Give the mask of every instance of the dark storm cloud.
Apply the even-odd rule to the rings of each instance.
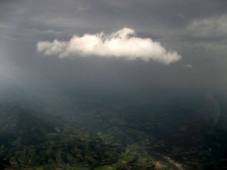
[[[190,23],[191,23],[195,20],[200,20],[214,16],[220,16],[225,15],[227,2],[220,0],[203,0],[199,1],[193,0],[188,1],[174,0],[167,1],[163,0],[156,0],[148,1],[150,0],[134,1],[130,0],[122,1],[118,0],[114,1],[102,0],[87,1],[78,0],[74,1],[70,0],[59,1],[61,0],[33,1],[27,1],[23,0],[19,1],[14,1],[12,0],[8,2],[4,1],[0,2],[6,5],[1,5],[3,13],[9,13],[7,18],[14,18],[12,23],[19,22],[21,25],[21,29],[28,28],[35,30],[46,32],[50,32],[54,34],[64,33],[67,38],[73,34],[82,34],[87,32],[92,33],[103,31],[108,32],[112,32],[123,27],[130,27],[141,33],[141,34],[152,35],[159,38],[164,41],[169,38],[176,39],[180,36],[182,32],[191,38],[191,33],[185,31]],[[5,6],[8,6],[7,11],[5,11]],[[27,10],[23,16],[20,15]],[[19,15],[16,13],[22,13]],[[170,43],[174,44],[175,42]]]
[[[146,0],[136,1],[129,0],[123,1],[115,0],[117,1],[99,0],[90,1],[88,0],[84,1],[80,0],[75,1],[69,0],[61,1],[57,0],[37,1],[27,1],[23,0],[19,1],[12,0],[10,1],[1,1],[1,7],[3,12],[6,5],[8,8],[16,5],[17,9],[25,7],[30,8],[30,15],[27,17],[37,16],[37,17],[41,16],[46,17],[46,21],[50,17],[57,19],[65,18],[69,20],[75,18],[75,20],[79,18],[91,21],[93,21],[91,25],[98,21],[98,23],[101,21],[109,23],[113,22],[113,24],[124,21],[127,23],[141,23],[145,24],[160,23],[164,25],[168,24],[170,26],[177,26],[183,23],[186,23],[190,20],[194,18],[202,18],[214,15],[220,15],[226,12],[226,2],[221,0],[203,0],[199,1],[193,0],[188,1],[174,0],[164,1],[166,0],[151,0],[153,1]],[[13,13],[12,9],[10,13]]]

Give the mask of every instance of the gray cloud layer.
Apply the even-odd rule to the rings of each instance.
[[[186,28],[186,32],[187,30],[193,37],[202,38],[223,38],[227,38],[227,15],[223,15],[219,16],[216,16],[200,19],[193,20]]]

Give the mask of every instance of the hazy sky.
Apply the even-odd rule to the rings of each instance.
[[[226,51],[227,43],[227,0],[221,0],[132,0],[38,0],[0,0],[0,78],[2,85],[5,80],[31,91],[41,91],[45,94],[60,95],[68,89],[97,92],[114,91],[140,92],[163,91],[161,90],[174,91],[181,90],[186,91],[202,89],[212,93],[216,91],[225,92],[227,83],[226,75],[227,61]],[[47,42],[51,43],[56,40],[61,43],[66,42],[68,46],[73,44],[77,47],[79,43],[68,43],[75,35],[80,41],[84,34],[94,35],[101,32],[108,35],[124,28],[130,28],[136,32],[136,37],[143,42],[147,39],[151,40],[145,50],[137,49],[138,56],[152,58],[151,60],[126,60],[122,55],[129,56],[131,51],[128,45],[129,41],[121,42],[122,51],[119,53],[114,50],[114,55],[121,56],[117,58],[96,57],[111,53],[113,57],[113,49],[108,48],[101,43],[101,52],[93,51],[85,58],[76,51],[70,51],[74,57],[56,57],[62,53],[66,52],[65,47],[63,51],[47,56],[37,51],[37,42]],[[153,52],[150,48],[155,43],[160,43],[156,46],[167,51]],[[169,58],[168,52],[176,52],[169,62],[164,62],[163,56]],[[82,45],[79,51],[87,54]],[[153,58],[158,56],[163,58],[157,60]],[[85,41],[91,43],[90,39]]]

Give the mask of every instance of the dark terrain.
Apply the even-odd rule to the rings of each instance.
[[[219,97],[214,99],[219,101],[217,107],[213,97],[206,96],[199,96],[196,98],[189,98],[183,101],[175,97],[175,104],[170,104],[169,100],[163,103],[161,108],[159,102],[137,103],[132,100],[117,101],[113,98],[81,98],[75,102],[77,107],[71,107],[72,111],[61,114],[50,110],[46,110],[42,103],[34,105],[32,100],[23,99],[8,101],[5,99],[1,102],[0,109],[0,139],[1,143],[0,150],[0,166],[4,169],[68,169],[123,170],[144,170],[191,169],[218,170],[227,168],[227,159],[226,155],[227,151],[227,132],[224,127],[225,119],[221,113],[226,111],[225,98]]]

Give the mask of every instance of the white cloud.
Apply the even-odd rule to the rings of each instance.
[[[122,58],[130,60],[141,59],[145,61],[154,60],[166,64],[174,63],[181,59],[181,56],[175,51],[169,51],[164,48],[160,43],[153,40],[149,38],[143,38],[137,37],[135,31],[129,28],[124,28],[116,32],[110,34],[106,34],[102,32],[95,34],[84,34],[83,36],[79,36],[75,35],[68,41],[62,41],[54,40],[53,42],[43,41],[37,43],[37,48],[38,52],[42,52],[44,55],[51,56],[57,56],[61,58],[75,56],[97,56],[105,58],[115,57],[116,58]]]

